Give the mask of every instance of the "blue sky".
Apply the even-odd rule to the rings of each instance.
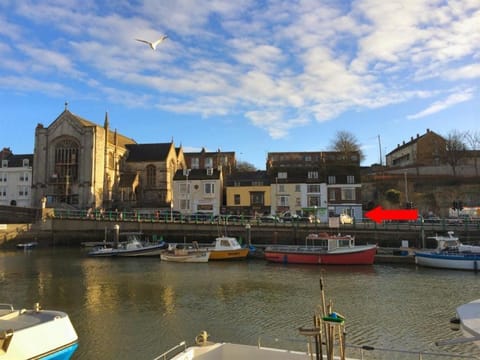
[[[111,126],[139,143],[168,142],[172,139],[187,151],[197,151],[204,147],[209,151],[235,151],[239,160],[249,162],[264,170],[267,152],[280,151],[328,151],[337,131],[347,130],[355,135],[366,156],[362,165],[370,165],[401,143],[430,129],[442,135],[453,131],[477,131],[480,111],[480,2],[476,0],[451,1],[441,0],[366,0],[352,1],[236,0],[135,0],[102,1],[84,0],[2,0],[0,6],[0,147],[10,147],[16,154],[33,152],[35,127],[39,122],[47,126],[63,111],[66,100],[71,112],[102,125],[107,110]],[[134,39],[157,40],[163,33],[169,36],[155,51]]]

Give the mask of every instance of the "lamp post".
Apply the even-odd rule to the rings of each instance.
[[[173,206],[174,208],[173,197],[170,204],[171,212],[171,217],[170,221],[173,222]]]

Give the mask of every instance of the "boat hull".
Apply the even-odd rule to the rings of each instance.
[[[249,249],[247,248],[240,248],[242,249],[232,250],[210,250],[210,260],[229,260],[246,259],[249,253]]]
[[[376,245],[367,245],[363,246],[358,246],[347,251],[346,250],[335,252],[327,252],[310,248],[290,246],[265,248],[265,259],[271,262],[289,264],[311,264],[334,265],[370,265],[374,263],[375,256],[377,248]]]
[[[420,252],[416,252],[415,255],[415,263],[420,266],[430,267],[435,268],[439,268],[461,270],[471,270],[476,271],[480,270],[480,254],[444,254],[438,253]]]
[[[13,333],[4,353],[0,353],[1,360],[26,359],[48,359],[63,360],[70,359],[78,346],[78,337],[73,327],[67,314],[58,311],[44,310],[37,311],[31,310],[15,310],[0,316],[0,332],[4,332],[12,329]]]
[[[207,263],[209,260],[210,252],[201,252],[185,254],[178,254],[163,252],[160,256],[162,261],[172,262],[191,263]]]
[[[165,245],[155,245],[153,246],[145,246],[141,248],[137,249],[127,250],[122,249],[106,248],[95,249],[89,252],[88,255],[94,257],[148,257],[159,256],[165,249]]]

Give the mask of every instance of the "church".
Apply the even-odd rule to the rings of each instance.
[[[161,207],[169,207],[173,197],[171,186],[176,169],[185,166],[182,150],[174,147],[173,142],[167,146],[159,146],[167,149],[161,154],[162,160],[157,156],[154,163],[149,159],[144,159],[138,156],[139,150],[148,145],[142,145],[110,128],[108,112],[105,116],[103,127],[68,111],[66,103],[65,109],[48,127],[38,124],[35,130],[35,140],[32,182],[32,206],[39,207],[45,200],[47,207],[60,208],[115,208],[124,204],[123,197],[128,188],[131,207],[144,206],[143,202],[148,202],[150,206]],[[163,190],[154,200],[147,196],[152,187]],[[158,176],[152,181],[152,175],[154,171],[165,176]],[[129,153],[134,149],[134,157],[129,158]],[[159,182],[166,182],[160,186]]]

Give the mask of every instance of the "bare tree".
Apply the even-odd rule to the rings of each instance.
[[[452,130],[446,137],[446,149],[445,154],[446,158],[446,162],[452,167],[453,175],[456,176],[456,169],[459,164],[461,160],[465,155],[467,148],[464,141],[465,137],[465,133],[456,130]]]
[[[365,159],[365,155],[361,149],[357,139],[353,133],[344,130],[336,132],[335,137],[332,141],[330,146],[332,150],[344,153],[346,157],[349,153],[356,152],[359,154],[360,161],[363,161]]]
[[[238,161],[236,167],[236,171],[239,172],[244,172],[255,171],[257,170],[255,166],[252,164],[248,162],[244,161]]]
[[[473,149],[474,151],[474,159],[475,173],[477,177],[479,175],[478,170],[478,155],[480,151],[480,132],[478,131],[467,131],[465,134],[465,138],[469,145],[472,151]]]

